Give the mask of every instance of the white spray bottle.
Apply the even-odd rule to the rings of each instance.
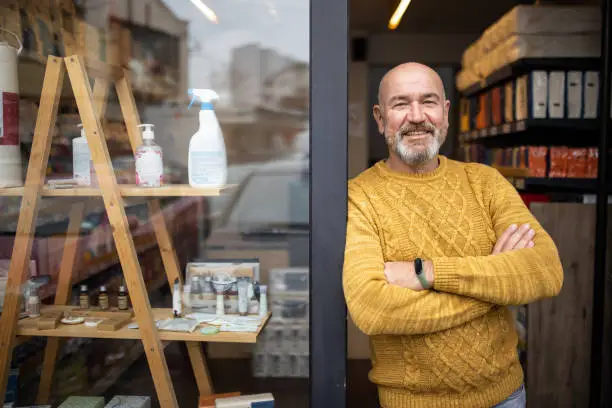
[[[212,101],[217,100],[219,97],[217,93],[211,90],[201,89],[190,89],[188,94],[193,95],[189,108],[193,104],[196,98],[199,98],[201,105],[201,109],[199,113],[199,128],[195,134],[191,138],[189,146],[188,169],[189,184],[193,187],[200,187],[219,188],[225,186],[227,179],[227,159],[224,138],[213,107]]]

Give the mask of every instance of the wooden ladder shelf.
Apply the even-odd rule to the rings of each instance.
[[[256,333],[221,333],[214,334],[158,332],[155,320],[170,315],[169,309],[152,309],[124,208],[123,196],[215,196],[221,194],[222,189],[198,189],[185,185],[144,188],[119,185],[114,173],[101,121],[105,113],[109,84],[114,84],[133,151],[143,142],[139,130],[140,121],[127,71],[88,61],[77,55],[64,58],[48,57],[31,153],[24,187],[0,189],[0,195],[22,196],[21,207],[11,260],[3,309],[0,319],[0,406],[3,405],[13,350],[17,336],[48,336],[37,400],[38,404],[46,403],[50,396],[56,362],[62,338],[81,337],[124,339],[141,339],[161,408],[179,408],[164,353],[163,341],[185,341],[200,394],[211,395],[213,389],[200,342],[226,342],[254,343],[269,315]],[[115,331],[99,331],[94,328],[63,326],[53,330],[39,330],[19,320],[22,283],[27,280],[39,203],[42,196],[101,196],[110,222],[114,240],[139,329],[122,329]],[[44,181],[51,147],[52,133],[56,120],[65,71],[67,71],[78,109],[86,134],[98,180],[99,188],[52,189],[45,186]],[[69,215],[69,224],[59,272],[54,308],[64,306],[69,300],[72,284],[72,275],[77,249],[78,232],[86,209],[84,203],[74,203]],[[179,263],[158,199],[149,199],[148,204],[149,214],[161,254],[168,281],[182,280]],[[88,71],[95,79],[93,92],[90,85]]]

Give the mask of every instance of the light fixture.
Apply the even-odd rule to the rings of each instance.
[[[207,6],[200,0],[190,0],[194,6],[198,8],[210,21],[216,24],[218,23],[218,19],[216,15],[212,9]]]
[[[388,28],[391,30],[395,30],[398,26],[406,10],[411,2],[411,0],[401,0],[400,3],[391,17],[388,24]]]

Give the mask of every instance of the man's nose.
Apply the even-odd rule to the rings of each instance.
[[[410,122],[415,123],[420,123],[424,121],[425,121],[425,116],[422,108],[420,104],[416,101],[411,104],[410,105],[408,110],[406,119]]]

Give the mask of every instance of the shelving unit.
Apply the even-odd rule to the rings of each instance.
[[[469,157],[487,157],[486,162],[516,163],[516,151],[486,151],[482,150],[530,147],[598,148],[597,178],[535,178],[523,169],[505,168],[499,170],[521,192],[547,194],[552,203],[533,203],[531,210],[558,245],[567,277],[560,296],[527,305],[527,358],[526,383],[529,406],[544,406],[553,400],[566,405],[599,407],[609,404],[612,388],[609,374],[612,361],[608,345],[612,337],[609,299],[612,295],[607,264],[609,241],[608,199],[612,191],[609,180],[609,145],[611,82],[610,56],[612,52],[609,27],[612,23],[611,0],[602,0],[601,5],[601,58],[531,58],[519,60],[498,69],[487,77],[461,91],[462,105],[460,120],[462,132],[459,136],[459,141]],[[534,77],[523,77],[533,71],[593,71],[598,73],[598,85],[583,83],[581,105],[585,106],[584,88],[590,86],[593,95],[597,89],[597,103],[591,95],[590,106],[597,104],[597,116],[591,110],[588,116],[597,118],[564,119],[556,118],[522,120],[511,122],[519,109],[521,118],[532,117],[534,100]],[[554,201],[581,201],[586,194],[597,196],[596,205],[558,203]],[[585,174],[594,177],[592,160]],[[549,116],[551,101],[546,97],[546,111]],[[547,171],[556,165],[547,164],[546,174],[554,174]],[[563,96],[567,105],[568,86]],[[515,81],[520,78],[523,82],[517,87]],[[527,48],[516,45],[515,50]],[[528,34],[523,45],[528,45]],[[479,57],[481,61],[487,56],[483,54]]]
[[[132,186],[119,186],[114,173],[100,120],[105,111],[110,82],[115,86],[133,151],[143,142],[137,126],[140,122],[127,72],[74,56],[63,58],[48,56],[32,149],[24,188],[2,189],[0,194],[22,197],[18,223],[9,272],[3,312],[0,318],[0,405],[2,405],[16,336],[43,336],[48,337],[37,401],[44,404],[49,398],[61,337],[81,337],[141,340],[148,361],[160,404],[164,408],[177,408],[178,404],[163,351],[162,341],[185,341],[200,394],[207,395],[214,393],[200,343],[205,341],[255,343],[258,333],[221,333],[214,335],[191,333],[164,332],[157,329],[155,320],[171,316],[170,309],[152,309],[125,211],[123,198],[128,196],[147,197],[150,218],[160,250],[168,282],[183,281],[177,257],[157,197],[168,196],[219,196],[224,189],[195,189],[184,185],[145,189]],[[117,252],[134,310],[134,321],[138,323],[138,331],[125,328],[110,332],[78,326],[61,326],[52,330],[39,330],[31,325],[35,319],[18,320],[21,297],[20,284],[26,279],[39,203],[42,196],[63,196],[78,197],[101,196],[109,219]],[[69,76],[70,83],[86,133],[100,188],[49,189],[44,182],[51,144],[51,132],[56,120],[66,70]],[[65,308],[70,294],[79,232],[85,211],[84,203],[76,203],[71,208],[55,298],[55,307]],[[96,80],[92,91],[87,70]],[[269,314],[261,325],[260,330],[269,318]]]
[[[461,93],[466,96],[471,96],[486,90],[507,80],[515,78],[520,75],[533,70],[598,70],[600,67],[600,62],[598,58],[524,58],[516,61],[497,70],[487,77],[482,79],[480,83],[470,86]]]
[[[461,133],[458,140],[463,143],[477,143],[491,147],[507,147],[519,145],[561,145],[579,147],[593,146],[597,144],[599,124],[598,119],[529,119]]]

